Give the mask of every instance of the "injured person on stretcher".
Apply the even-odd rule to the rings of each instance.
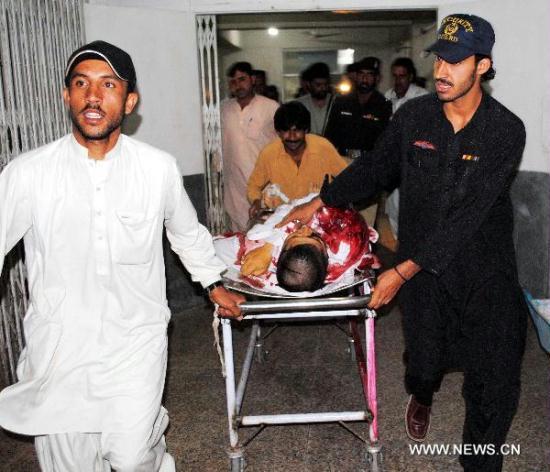
[[[379,261],[371,250],[371,243],[377,242],[378,236],[376,231],[368,226],[360,214],[354,210],[323,207],[317,211],[309,224],[303,225],[292,221],[280,228],[275,228],[294,206],[307,202],[318,194],[313,193],[305,197],[281,205],[264,221],[256,224],[246,233],[231,233],[215,238],[214,243],[217,255],[230,269],[223,275],[231,280],[245,283],[250,286],[272,294],[302,296],[322,295],[326,286],[345,285],[352,281],[356,272],[380,268]]]

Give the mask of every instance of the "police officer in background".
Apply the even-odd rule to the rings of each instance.
[[[375,57],[367,57],[355,64],[357,73],[354,91],[347,95],[340,95],[335,98],[329,112],[324,135],[349,162],[372,149],[376,141],[386,126],[392,114],[392,105],[381,93],[376,90],[380,75],[380,60]],[[378,203],[378,194],[374,194],[369,198],[354,202],[355,206],[370,226],[375,226]]]
[[[399,247],[396,266],[380,274],[372,295],[371,307],[376,309],[390,302],[398,292],[403,321],[406,355],[406,386],[410,396],[406,412],[406,432],[413,441],[424,441],[429,429],[432,400],[447,369],[459,367],[464,371],[463,395],[466,407],[463,440],[464,445],[492,445],[498,453],[462,455],[459,460],[466,471],[490,472],[502,470],[502,457],[498,449],[504,442],[519,402],[521,362],[525,343],[527,309],[518,280],[512,234],[513,220],[510,188],[521,159],[525,142],[525,129],[521,120],[483,90],[481,83],[494,77],[491,54],[495,38],[492,26],[485,20],[474,15],[454,14],[443,19],[436,42],[427,49],[435,55],[434,70],[436,93],[417,98],[399,109],[371,153],[361,157],[323,188],[318,198],[292,211],[282,223],[291,220],[307,221],[315,210],[324,205],[342,206],[382,189],[391,189],[400,182]]]
[[[379,78],[380,70],[380,60],[375,57],[366,57],[356,64],[357,71],[355,88],[352,94],[336,96],[329,113],[324,135],[338,150],[341,155],[352,158],[356,157],[362,152],[371,150],[376,140],[387,124],[392,113],[392,105],[376,88]]]

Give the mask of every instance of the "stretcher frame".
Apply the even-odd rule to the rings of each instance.
[[[221,319],[226,375],[225,379],[227,412],[229,431],[229,447],[230,471],[241,472],[245,467],[244,453],[245,445],[239,440],[239,427],[258,426],[262,429],[268,425],[281,425],[338,422],[366,444],[366,460],[371,472],[382,472],[381,447],[378,434],[378,420],[375,347],[374,335],[376,312],[368,308],[370,288],[369,280],[362,280],[358,286],[359,296],[354,296],[354,287],[347,288],[350,296],[344,297],[292,299],[271,299],[246,302],[240,305],[245,319],[252,321],[252,327],[238,385],[236,385],[233,349],[232,326],[233,321],[229,319]],[[350,411],[248,415],[240,415],[248,379],[254,356],[261,362],[263,351],[260,322],[264,320],[293,321],[316,321],[320,319],[338,319],[347,317],[350,328],[350,352],[352,359],[356,360],[360,376],[366,409],[359,411]],[[363,439],[343,423],[365,421],[369,422],[369,430],[368,439]],[[361,321],[364,321],[365,337],[365,350],[363,347],[358,326]],[[226,286],[235,290],[240,290],[229,282]],[[255,437],[257,433],[250,438],[248,443]]]

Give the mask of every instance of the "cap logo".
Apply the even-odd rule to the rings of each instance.
[[[459,38],[455,35],[458,31],[461,25],[465,32],[474,32],[474,29],[470,22],[462,18],[456,17],[446,17],[442,22],[443,31],[438,35],[438,39],[446,40],[453,42],[458,42]]]

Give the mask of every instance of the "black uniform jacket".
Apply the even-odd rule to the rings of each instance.
[[[324,135],[337,149],[341,155],[346,155],[349,149],[369,151],[373,149],[375,142],[389,121],[392,111],[391,103],[375,89],[366,104],[361,105],[356,94],[345,95],[336,97],[331,107]]]
[[[452,267],[460,266],[475,277],[481,271],[507,271],[514,279],[517,275],[512,235],[513,219],[509,190],[521,159],[525,142],[525,131],[522,121],[489,95],[484,94],[480,105],[469,123],[456,134],[444,114],[442,104],[434,93],[409,101],[399,109],[378,141],[374,150],[355,161],[330,184],[326,184],[321,191],[322,202],[330,206],[342,206],[362,198],[366,198],[381,189],[400,188],[399,241],[398,261],[412,259],[425,270],[439,276]]]

